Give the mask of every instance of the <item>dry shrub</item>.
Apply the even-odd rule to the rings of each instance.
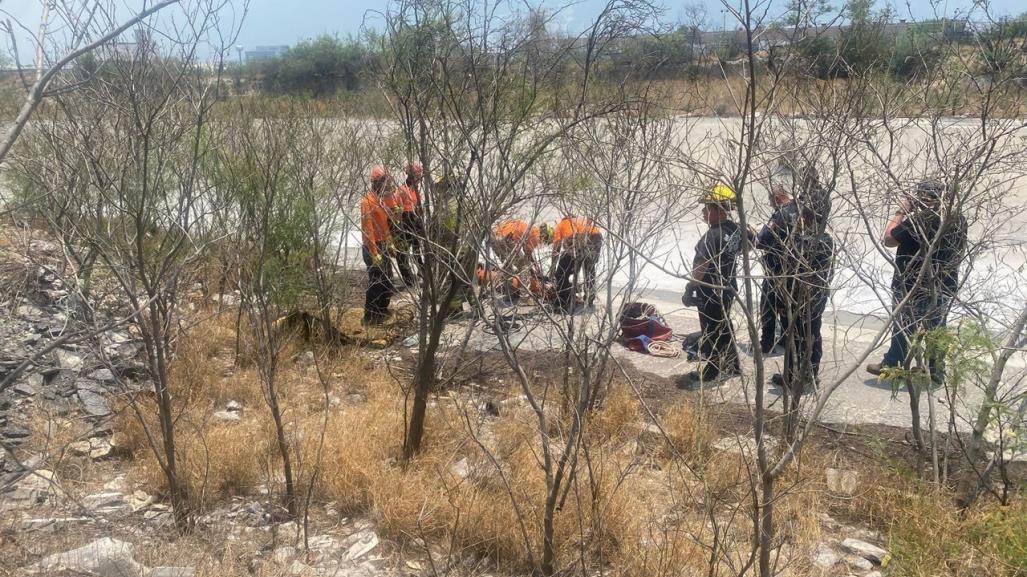
[[[371,491],[373,483],[383,476],[388,466],[388,460],[396,460],[403,429],[402,414],[395,400],[387,397],[369,397],[366,403],[357,407],[348,407],[329,418],[325,433],[321,473],[317,489],[325,499],[336,501],[342,511],[353,513],[365,511],[371,503]],[[304,435],[304,445],[301,451],[306,462],[314,462],[319,439],[317,434]],[[304,428],[312,433],[321,429],[322,420],[317,417],[312,417]]]
[[[48,467],[62,479],[81,479],[93,462],[87,457],[78,459],[70,453],[69,446],[78,441],[88,440],[92,429],[89,423],[81,419],[71,419],[57,416],[43,410],[37,405],[32,405],[28,413],[27,426],[31,433],[27,440],[31,443],[24,449],[30,449],[41,457]]]
[[[854,499],[843,504],[845,513],[881,530],[888,536],[887,548],[893,556],[888,575],[925,577],[937,575],[1000,577],[1022,576],[1027,570],[1027,511],[1022,501],[1005,508],[986,497],[962,514],[953,504],[953,493],[927,482],[899,475],[880,466],[865,472],[876,480]]]
[[[271,452],[266,441],[273,438],[268,428],[269,422],[258,415],[246,415],[240,423],[213,422],[206,416],[207,420],[194,420],[198,416],[190,414],[179,419],[176,431],[176,456],[179,478],[189,497],[191,506],[203,508],[227,496],[249,493],[261,485],[268,469],[268,456]],[[118,434],[119,446],[130,452],[135,461],[131,476],[149,492],[165,495],[167,491],[166,478],[147,440],[147,428],[161,451],[160,431],[155,406],[149,414],[144,407],[155,405],[151,400],[138,403],[145,415],[145,424],[128,408],[116,422],[115,427]]]
[[[776,481],[775,488],[776,497],[775,506],[775,514],[778,520],[778,530],[777,537],[796,545],[815,545],[821,541],[821,515],[825,510],[824,495],[817,483],[806,477],[802,477],[792,468]]]
[[[669,459],[682,458],[690,462],[699,462],[703,460],[709,455],[711,440],[710,421],[706,410],[695,406],[692,402],[680,398],[668,410],[661,421],[662,427],[666,435],[669,446],[665,446],[661,452],[661,457]]]
[[[700,465],[699,476],[703,488],[711,497],[724,502],[738,502],[747,497],[751,484],[759,476],[754,474],[756,467],[755,459],[734,451],[715,451]]]
[[[596,411],[590,422],[590,432],[599,438],[610,440],[627,440],[635,436],[640,418],[639,402],[629,384],[623,382],[618,379],[613,381],[600,409]]]
[[[318,477],[313,488],[315,502],[335,501],[340,512],[371,515],[384,536],[399,539],[420,537],[484,556],[505,569],[531,571],[526,544],[537,562],[541,554],[543,509],[547,486],[536,414],[525,404],[504,405],[499,418],[484,422],[459,394],[438,400],[428,413],[424,451],[404,467],[399,461],[404,425],[404,406],[401,388],[374,358],[352,348],[318,351],[318,367],[338,401],[326,410],[324,393],[317,369],[290,361],[295,350],[304,350],[295,342],[280,360],[279,389],[302,488],[306,488],[320,456]],[[638,465],[633,446],[641,425],[639,402],[628,385],[615,380],[601,407],[590,414],[581,444],[576,448],[577,472],[566,472],[555,523],[559,564],[572,565],[585,550],[594,558],[620,560],[629,575],[655,574],[704,562],[705,521],[696,508],[704,506],[701,498],[684,510],[674,510],[673,492],[684,490],[667,481],[667,471]],[[225,376],[234,354],[234,316],[222,314],[201,323],[181,343],[172,371],[176,398],[188,400],[179,406],[177,437],[182,477],[195,506],[204,509],[237,492],[251,492],[278,474],[277,449],[258,374],[253,367],[238,368]],[[750,480],[742,459],[726,454],[711,455],[705,414],[683,401],[671,409],[663,422],[673,447],[701,473],[691,488],[705,490],[704,483],[737,501]],[[163,492],[164,480],[137,418],[121,417],[116,428],[136,456],[135,473],[153,492]],[[546,407],[554,463],[564,449],[567,420],[560,418],[559,387],[550,387]],[[241,423],[222,423],[209,416],[227,400],[238,400],[245,406]],[[156,412],[152,401],[142,398],[138,405],[156,435]],[[454,464],[466,457],[470,473],[465,479],[454,472]]]
[[[708,519],[696,514],[689,514],[670,520],[662,520],[647,515],[634,518],[622,530],[626,538],[613,561],[624,577],[661,577],[703,575],[710,553],[707,544],[714,542],[707,525]]]
[[[396,467],[384,470],[373,482],[370,489],[370,496],[373,515],[380,531],[387,535],[401,539],[424,536],[435,537],[445,534],[456,518],[455,511],[447,499],[449,489],[441,475],[437,475],[423,469],[423,463],[406,472]]]

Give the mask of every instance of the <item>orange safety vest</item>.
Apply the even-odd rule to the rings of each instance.
[[[529,254],[537,248],[541,241],[540,232],[538,226],[530,227],[527,221],[516,219],[500,222],[493,231],[496,238],[501,239],[507,239],[519,245],[523,246],[524,251]]]
[[[384,206],[386,208],[391,212],[398,213],[402,210],[402,191],[398,187],[391,192],[383,195],[381,199]]]
[[[554,243],[582,235],[588,236],[601,234],[599,228],[589,219],[582,217],[565,217],[556,225],[553,235],[553,241]]]
[[[403,184],[397,189],[396,193],[402,205],[403,212],[414,212],[418,206],[419,200],[419,195],[416,188],[407,184]]]
[[[365,247],[367,247],[371,255],[375,257],[379,252],[379,245],[390,240],[391,236],[389,225],[389,212],[377,194],[373,190],[367,192],[361,202],[361,223],[362,239]]]

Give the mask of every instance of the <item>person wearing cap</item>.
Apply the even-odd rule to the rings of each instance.
[[[391,262],[387,255],[388,247],[392,239],[390,227],[390,213],[385,203],[385,197],[391,188],[390,177],[383,166],[375,166],[371,172],[371,186],[362,199],[360,207],[361,211],[362,254],[368,273],[368,282],[366,290],[363,320],[364,324],[379,324],[387,318],[389,305],[395,290],[391,276]]]
[[[492,231],[491,245],[500,263],[500,269],[506,272],[511,284],[514,277],[518,277],[526,271],[535,276],[540,276],[541,272],[534,258],[534,251],[540,244],[552,242],[552,231],[548,225],[544,223],[534,226],[521,219],[510,219],[499,222]],[[511,295],[516,301],[517,291],[510,290]],[[530,286],[531,282],[525,283],[522,279],[521,286]]]
[[[891,343],[881,362],[869,364],[866,368],[869,373],[880,376],[890,368],[909,367],[909,338],[919,332],[945,327],[952,299],[956,297],[959,279],[959,271],[967,243],[967,221],[950,200],[953,190],[940,180],[930,179],[919,183],[912,198],[905,199],[890,220],[883,234],[882,243],[887,247],[896,249],[892,287],[893,297],[897,310],[893,311],[893,322]],[[942,385],[944,378],[943,358],[931,354],[928,363],[931,378],[935,385]]]
[[[785,328],[786,322],[780,296],[784,288],[785,279],[782,268],[785,257],[786,240],[793,230],[798,214],[797,205],[792,197],[793,173],[787,165],[782,165],[771,178],[769,194],[769,202],[773,211],[767,224],[761,229],[756,238],[755,246],[762,251],[762,261],[764,273],[761,289],[761,327],[760,348],[764,355],[772,354],[781,344],[777,337],[777,330]]]
[[[730,212],[734,206],[737,194],[729,186],[719,183],[702,197],[704,219],[709,228],[696,245],[692,267],[692,279],[688,284],[682,300],[686,306],[695,305],[698,309],[701,332],[698,343],[700,368],[682,376],[677,383],[678,388],[690,389],[714,382],[718,378],[740,374],[741,370],[729,314],[737,290],[735,257],[740,253],[743,231],[732,219]]]
[[[557,305],[560,311],[570,314],[575,310],[577,287],[583,284],[586,306],[593,307],[596,294],[596,272],[603,239],[600,229],[588,218],[568,215],[558,222],[552,233],[552,267],[554,272],[557,295]],[[584,283],[580,283],[582,272],[585,276]]]
[[[395,246],[394,255],[403,284],[407,287],[414,287],[417,283],[417,277],[411,265],[411,261],[416,262],[420,271],[421,263],[419,254],[420,238],[423,231],[420,218],[419,188],[423,177],[423,169],[420,163],[412,162],[405,167],[406,181],[390,195],[385,203],[390,210],[390,220]]]

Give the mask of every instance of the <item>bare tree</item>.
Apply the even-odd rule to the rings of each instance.
[[[28,191],[43,190],[48,196],[45,202],[30,207],[65,233],[59,236],[70,254],[85,254],[116,282],[123,302],[133,312],[130,323],[142,337],[145,363],[159,410],[159,431],[145,431],[166,477],[177,524],[184,529],[190,524],[189,498],[181,481],[175,446],[175,404],[169,370],[179,332],[181,299],[205,245],[217,236],[210,228],[210,184],[202,178],[200,167],[209,150],[208,124],[219,86],[223,60],[234,31],[221,20],[226,2],[203,1],[181,4],[177,19],[150,19],[136,27],[136,42],[127,54],[109,46],[94,70],[80,69],[74,74],[60,77],[61,86],[75,89],[57,91],[53,121],[30,126],[31,136],[56,161],[39,171],[23,172]],[[213,48],[214,67],[208,68],[199,61],[201,45]]]
[[[612,2],[604,9],[594,25],[580,37],[564,39],[559,47],[538,39],[538,17],[531,26],[503,25],[496,15],[496,6],[483,7],[465,1],[413,1],[400,3],[387,15],[388,33],[383,39],[384,67],[379,77],[398,117],[408,157],[423,162],[426,180],[421,195],[424,223],[422,283],[417,298],[419,329],[418,361],[413,382],[413,398],[404,452],[409,458],[420,448],[428,399],[437,382],[443,333],[450,319],[470,293],[480,252],[496,219],[522,199],[520,189],[533,166],[574,126],[624,106],[620,98],[592,101],[589,88],[596,83],[595,70],[598,55],[617,36],[637,25],[648,4],[639,2]],[[572,48],[577,58],[567,58]]]
[[[83,56],[110,42],[163,9],[182,1],[180,0],[164,0],[144,9],[121,23],[115,20],[116,11],[111,3],[87,0],[82,2],[63,3],[59,12],[64,22],[55,26],[51,20],[50,2],[43,2],[42,20],[35,38],[36,44],[36,76],[34,81],[27,89],[25,100],[13,124],[9,127],[0,147],[0,165],[4,161],[33,114],[43,100],[51,94],[48,90],[51,83],[67,66]],[[46,45],[52,38],[51,29],[58,29],[66,42],[62,53],[52,61],[47,61]],[[15,24],[8,18],[3,26],[4,30],[12,39],[15,55],[17,55],[17,37],[22,24]]]

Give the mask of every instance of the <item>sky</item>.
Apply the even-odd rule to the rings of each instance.
[[[238,41],[248,47],[264,44],[290,44],[322,34],[336,34],[343,36],[358,33],[365,22],[374,26],[381,21],[380,14],[388,3],[383,0],[294,0],[290,2],[279,0],[251,0],[250,12],[247,16]],[[576,2],[541,1],[534,0],[531,5],[540,4],[547,8],[558,10],[557,23],[569,30],[579,30],[606,5],[607,0],[580,0]],[[722,27],[722,0],[661,0],[664,10],[660,21],[665,24],[685,22],[691,5],[705,8],[709,28]],[[891,2],[900,17],[924,18],[936,12],[928,0],[912,0],[908,2]],[[992,11],[1001,15],[1017,14],[1027,9],[1023,0],[991,0]],[[941,0],[937,10],[952,13],[958,10],[964,13],[972,2],[965,0]],[[784,6],[786,2],[774,0],[774,4]],[[772,4],[771,13],[777,7]],[[835,0],[832,5],[841,3]]]
[[[382,0],[251,0],[250,9],[241,33],[240,42],[247,47],[271,44],[289,44],[324,33],[344,35],[358,34],[365,20],[372,25],[381,20],[377,13],[383,12],[387,2]],[[606,4],[608,0],[581,0],[577,2],[541,1],[546,8],[559,10],[556,21],[570,30],[581,30]],[[722,24],[722,0],[660,0],[664,7],[662,22],[669,23],[686,21],[688,12],[686,6],[700,6],[706,10],[708,27],[719,28]],[[900,17],[926,18],[935,12],[929,0],[911,0],[892,3]],[[1027,10],[1027,5],[1021,0],[991,0],[993,12],[1002,15],[1018,14]],[[971,4],[970,0],[947,0],[949,14],[958,10],[964,13]],[[773,0],[771,15],[777,5],[784,6],[783,0]],[[944,11],[946,4],[945,0],[940,0],[938,11]],[[832,0],[831,5],[839,5],[841,0]],[[529,0],[533,6],[540,3],[536,0]],[[737,0],[725,0],[733,3]]]
[[[238,43],[248,50],[259,45],[289,45],[323,34],[335,34],[343,37],[359,34],[365,24],[374,27],[381,26],[381,14],[388,5],[387,0],[250,0],[249,11],[244,20]],[[558,11],[555,21],[558,26],[569,32],[579,32],[606,5],[607,0],[556,1],[552,0],[514,0],[513,4],[535,6],[540,4],[548,9]],[[739,0],[654,0],[664,6],[661,23],[670,24],[687,21],[691,6],[705,10],[707,28],[720,28],[724,23],[723,2],[735,3]],[[932,2],[937,2],[937,12],[965,13],[974,0],[878,0],[878,8],[889,1],[900,17],[927,18],[935,12]],[[0,17],[10,16],[33,29],[38,25],[41,0],[0,0]],[[989,0],[994,15],[1012,15],[1027,11],[1027,4],[1022,0]],[[137,12],[142,0],[120,0],[125,14]],[[786,0],[771,0],[770,16],[781,13]],[[837,7],[845,0],[828,0],[830,4]],[[26,49],[22,46],[22,60],[26,60]]]

